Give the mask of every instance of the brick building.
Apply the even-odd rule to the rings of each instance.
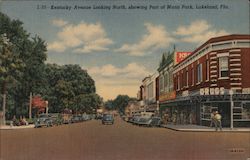
[[[212,38],[203,44],[194,51],[188,57],[178,64],[174,66],[173,74],[174,88],[176,92],[176,99],[165,103],[166,104],[172,107],[172,113],[174,109],[180,113],[185,113],[192,123],[203,125],[210,125],[210,114],[212,110],[218,110],[222,115],[222,125],[228,127],[231,125],[238,126],[250,126],[250,46],[250,35],[229,35],[220,37]],[[190,118],[190,113],[192,116],[192,121]]]

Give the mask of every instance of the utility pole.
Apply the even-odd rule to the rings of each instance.
[[[30,92],[30,96],[29,100],[30,98],[29,105],[29,119],[33,118],[32,117],[32,92]]]
[[[6,109],[6,93],[3,93],[3,125],[6,125],[6,115],[5,117]]]

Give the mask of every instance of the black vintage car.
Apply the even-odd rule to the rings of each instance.
[[[35,128],[42,127],[44,126],[49,127],[53,126],[53,121],[51,117],[51,115],[47,114],[40,114],[36,120],[35,121]]]
[[[102,124],[114,124],[114,118],[112,114],[104,114],[102,118]]]

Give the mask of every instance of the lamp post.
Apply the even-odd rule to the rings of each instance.
[[[230,102],[231,106],[230,104],[231,110],[231,119],[230,117],[231,121],[230,126],[231,130],[233,130],[233,108],[234,106],[233,99],[232,95],[233,97],[233,90],[230,89],[229,92],[230,98]]]

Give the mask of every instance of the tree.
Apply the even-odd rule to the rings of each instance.
[[[14,54],[12,51],[12,45],[9,41],[6,34],[2,34],[0,38],[0,76],[0,82],[2,87],[3,101],[2,100],[3,106],[3,123],[5,126],[5,117],[6,105],[6,101],[7,87],[8,83],[15,82],[16,80],[14,75],[20,73],[20,70],[23,66],[23,64],[18,54]]]

